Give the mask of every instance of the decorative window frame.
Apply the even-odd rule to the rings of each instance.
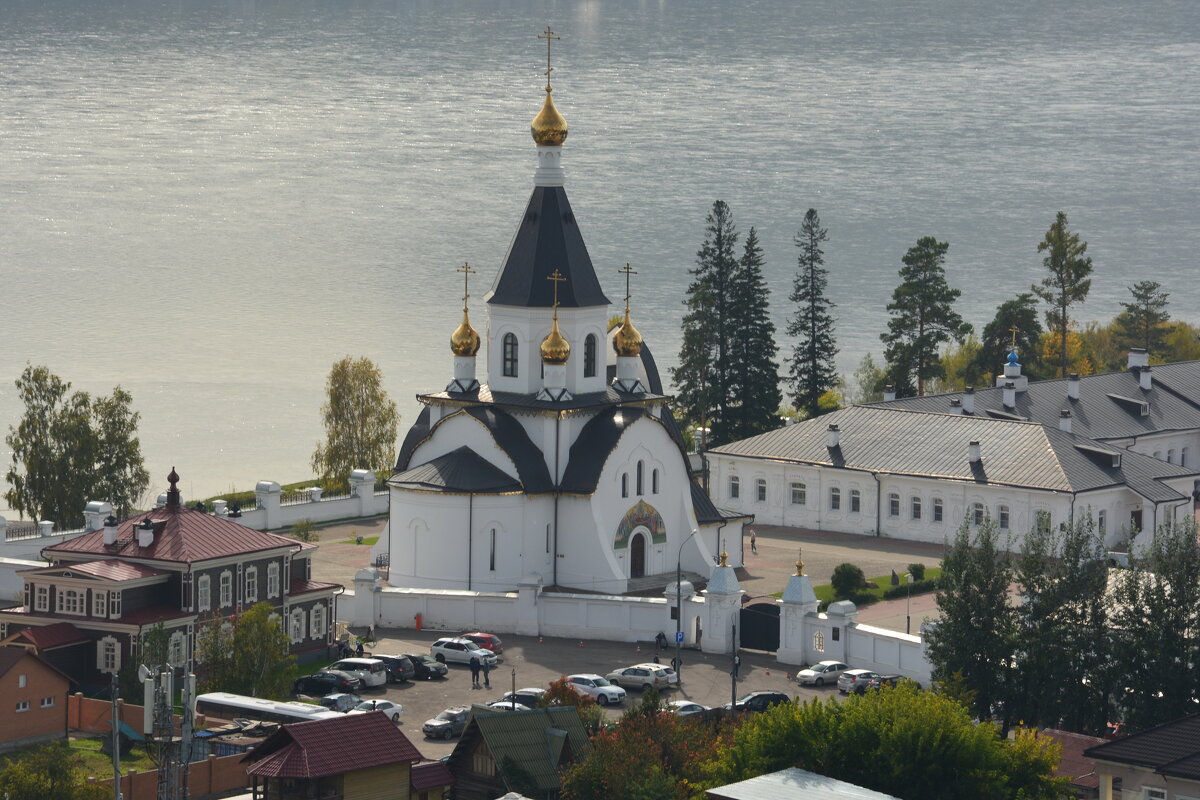
[[[49,612],[50,606],[50,587],[46,584],[37,584],[35,588],[34,597],[34,610],[41,612]]]
[[[998,526],[1000,530],[1009,530],[1011,523],[1011,513],[1009,505],[1000,504],[997,509],[997,514]]]
[[[83,616],[87,614],[86,601],[86,590],[70,587],[64,588],[60,587],[56,595],[56,613],[78,616]]]
[[[917,495],[912,495],[910,498],[910,519],[914,521],[918,521],[922,519],[922,514],[923,510],[921,497]]]
[[[219,607],[224,608],[233,606],[233,573],[229,570],[225,570],[220,573],[219,578]]]
[[[852,489],[850,492],[850,504],[849,513],[861,513],[861,491],[857,489]]]
[[[297,644],[303,641],[305,628],[306,614],[303,607],[295,607],[289,613],[289,630],[288,632],[291,643]]]
[[[267,598],[272,599],[278,597],[280,593],[280,564],[276,561],[272,561],[267,568]]]
[[[187,638],[183,631],[176,630],[169,638],[168,643],[168,660],[171,665],[177,667],[186,664],[187,658]]]
[[[201,574],[196,581],[196,608],[198,612],[210,611],[212,608],[211,576],[207,574]]]
[[[735,475],[730,477],[729,482],[729,495],[731,499],[740,499],[740,478]]]
[[[245,602],[248,605],[258,602],[258,570],[257,566],[249,566],[245,568],[243,579],[244,584],[243,591]]]
[[[807,505],[807,485],[803,482],[790,482],[790,497],[791,505],[799,506],[803,507]]]
[[[755,484],[755,501],[759,503],[763,503],[767,502],[767,482],[765,478],[757,478]]]
[[[900,516],[901,508],[900,504],[901,500],[900,493],[893,492],[888,494],[888,516],[892,518],[897,518]]]
[[[935,497],[932,499],[933,513],[932,521],[937,523],[944,522],[944,503],[941,497]]]
[[[92,616],[97,618],[104,619],[108,616],[108,591],[93,590],[92,597]]]
[[[121,649],[119,641],[114,636],[105,636],[97,641],[97,668],[100,672],[111,674],[120,670],[121,666]]]
[[[838,487],[831,487],[829,499],[830,503],[830,511],[841,511],[841,489]]]
[[[322,604],[318,604],[313,606],[310,612],[310,622],[309,626],[311,639],[320,641],[325,639],[327,629],[326,616],[326,607]]]
[[[971,507],[971,524],[976,527],[980,526],[984,523],[986,516],[986,512],[984,504],[981,502],[974,502]]]

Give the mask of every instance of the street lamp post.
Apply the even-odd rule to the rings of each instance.
[[[906,634],[910,634],[911,620],[911,586],[913,582],[913,576],[911,572],[907,572],[905,576],[908,585],[906,603]]]
[[[676,592],[676,626],[675,649],[675,668],[677,675],[677,685],[682,687],[682,664],[680,655],[682,636],[681,587],[681,556],[683,547],[692,537],[697,535],[699,529],[692,529],[691,533],[680,544],[677,555]]]

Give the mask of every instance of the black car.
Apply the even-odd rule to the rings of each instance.
[[[775,705],[792,702],[791,698],[783,693],[771,691],[752,691],[740,697],[732,707],[727,703],[723,708],[727,711],[732,711],[740,713],[765,711]]]
[[[466,707],[453,707],[445,710],[436,717],[425,722],[422,727],[423,734],[429,738],[449,739],[462,733],[465,728],[470,715],[470,709]]]
[[[389,682],[395,683],[404,682],[416,676],[416,669],[409,657],[401,655],[382,655],[373,653],[371,657],[383,661],[387,668]]]
[[[298,679],[293,683],[293,693],[320,697],[334,692],[354,692],[361,688],[362,684],[360,679],[343,671],[335,670],[330,670],[312,674]]]
[[[443,678],[447,675],[448,669],[446,665],[438,661],[428,654],[404,654],[410,661],[414,669],[414,679],[428,680],[436,678]]]

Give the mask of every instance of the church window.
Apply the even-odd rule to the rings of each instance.
[[[794,482],[790,484],[791,496],[791,503],[794,505],[806,506],[806,484],[801,482]]]
[[[1188,449],[1186,446],[1181,448],[1180,453],[1180,457],[1179,466],[1187,466],[1187,461]]]
[[[97,641],[97,670],[111,674],[120,670],[120,649],[118,641],[113,637],[107,636]]]
[[[280,581],[280,568],[278,562],[273,562],[268,565],[267,572],[267,598],[274,598],[279,595]]]
[[[823,631],[818,630],[813,632],[813,647],[816,652],[824,652],[825,648],[824,635]]]
[[[510,332],[505,334],[503,338],[503,375],[506,377],[518,377],[518,346],[516,334]]]
[[[624,498],[628,497],[628,473],[622,473],[621,478],[621,496]]]
[[[973,504],[972,509],[972,523],[976,526],[982,525],[984,521],[984,508],[983,504],[978,502]]]
[[[1167,452],[1167,459],[1168,463],[1175,463],[1175,452],[1174,448],[1170,448]]]
[[[1009,507],[1005,505],[1001,505],[998,509],[998,514],[999,528],[1003,530],[1008,530],[1010,526],[1010,512]]]
[[[44,612],[49,610],[49,585],[37,585],[35,595],[35,610]]]
[[[861,492],[856,489],[850,491],[850,513],[859,513],[861,510]]]
[[[1106,531],[1107,515],[1105,510],[1100,510],[1097,515],[1097,528],[1101,537],[1104,537]]]
[[[910,498],[910,514],[912,520],[920,520],[922,517],[922,502],[920,496],[914,496]]]
[[[894,517],[899,517],[900,513],[900,496],[896,493],[890,493],[888,498],[889,504],[889,516]]]
[[[550,552],[551,535],[551,525],[547,523],[546,527],[545,548],[545,552],[548,553]]]
[[[197,581],[197,611],[203,612],[211,609],[211,580],[209,575],[201,575]]]
[[[1036,528],[1039,533],[1046,534],[1050,532],[1052,521],[1050,512],[1045,510],[1040,510],[1036,512],[1035,519]]]
[[[490,571],[495,571],[496,567],[496,529],[492,527],[490,534],[490,545],[489,568]]]
[[[220,604],[223,608],[233,605],[233,590],[232,573],[228,570],[221,573],[220,578]]]
[[[730,486],[729,491],[731,499],[738,499],[740,496],[740,479],[736,476],[732,476],[730,479]]]
[[[652,470],[652,494],[659,494],[659,470],[656,468]]]
[[[597,340],[595,334],[588,334],[585,339],[584,346],[584,378],[596,377],[597,372]]]
[[[830,489],[830,509],[834,511],[840,510],[841,506],[841,490],[836,487]]]
[[[104,591],[93,591],[93,616],[99,618],[106,618],[108,609],[108,592]]]
[[[289,637],[292,643],[298,643],[302,641],[304,637],[305,619],[305,612],[303,608],[296,608],[291,612],[290,619],[290,628]]]
[[[767,485],[765,479],[756,479],[756,498],[757,502],[766,502],[767,496]]]
[[[644,461],[638,460],[636,467],[636,492],[638,496],[642,496],[644,493]]]
[[[250,603],[257,602],[258,596],[258,584],[257,567],[250,566],[246,570],[244,580],[244,590],[245,602]]]
[[[1153,457],[1158,460],[1162,460],[1162,451],[1158,450],[1157,450],[1153,452]]]
[[[934,498],[933,503],[933,522],[942,522],[944,517],[944,508],[942,498]]]

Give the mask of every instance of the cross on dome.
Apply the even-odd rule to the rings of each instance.
[[[616,332],[613,339],[613,346],[617,356],[628,357],[636,357],[641,355],[642,339],[640,332],[633,325],[630,315],[630,277],[638,273],[627,263],[624,268],[617,271],[624,275],[626,283],[625,304],[625,316],[620,328]]]
[[[546,90],[548,93],[552,91],[551,82],[551,73],[554,71],[551,63],[551,49],[553,40],[561,40],[561,36],[555,35],[549,24],[543,34],[539,34],[537,38],[546,40],[547,48],[547,66],[545,73],[547,81]]]
[[[467,263],[467,261],[455,271],[464,274],[463,307],[463,315],[460,324],[451,335],[451,345],[452,353],[456,356],[476,356],[482,339],[474,329],[469,320],[467,304],[469,296],[469,277],[477,271]]]
[[[565,364],[570,354],[570,345],[559,331],[557,314],[558,304],[558,285],[568,279],[557,269],[545,279],[552,282],[554,294],[553,307],[552,330],[543,340],[540,347],[542,359],[547,364]]]

